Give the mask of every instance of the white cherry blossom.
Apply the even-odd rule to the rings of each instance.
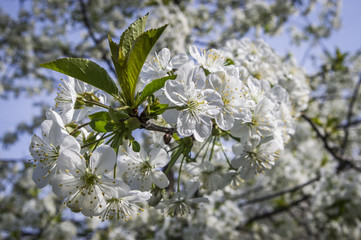
[[[208,50],[200,49],[200,52],[193,44],[189,49],[190,54],[198,63],[200,65],[206,69],[210,72],[214,72],[222,70],[225,65],[226,67],[226,59],[220,51],[216,49],[210,49]]]
[[[223,130],[229,130],[233,127],[235,119],[242,119],[242,121],[247,122],[251,121],[251,116],[250,107],[244,97],[242,90],[244,90],[243,84],[236,76],[230,75],[223,71],[220,71],[213,74],[210,74],[207,78],[211,88],[220,94],[223,102],[223,106],[220,112],[215,119],[218,126]]]
[[[134,152],[129,149],[128,154],[122,157],[122,160],[118,167],[118,171],[120,175],[124,180],[124,181],[130,185],[131,189],[137,190],[146,191],[150,190],[153,184],[162,189],[167,187],[169,185],[169,181],[165,174],[159,169],[162,168],[170,161],[170,157],[164,149],[160,148],[155,148],[150,152],[148,157],[146,151],[142,150],[138,153]]]
[[[50,120],[45,120],[41,125],[41,129],[42,135],[41,137],[34,135],[31,142],[29,149],[30,152],[36,165],[33,174],[33,179],[39,188],[45,187],[54,178],[54,174],[58,172],[58,163],[62,156],[61,154],[64,150],[71,149],[75,151],[80,151],[80,146],[76,139],[68,134],[57,122]]]
[[[64,151],[62,154],[63,156],[59,162],[59,167],[61,172],[56,175],[53,181],[53,192],[58,196],[65,200],[68,207],[75,212],[81,212],[86,216],[96,216],[101,214],[104,210],[106,206],[105,195],[116,196],[118,191],[129,188],[124,182],[107,176],[109,172],[113,171],[116,160],[115,152],[110,146],[102,145],[95,150],[91,155],[89,160],[89,164],[87,164],[85,158],[78,152],[70,150]]]
[[[143,192],[136,190],[131,190],[130,187],[125,187],[117,192],[116,190],[115,195],[109,197],[107,194],[106,199],[106,207],[104,211],[101,215],[102,220],[123,220],[127,221],[132,219],[132,215],[137,214],[145,210],[134,203],[147,201],[151,196],[151,192]]]
[[[237,169],[242,179],[247,179],[251,178],[257,174],[262,173],[267,169],[271,169],[275,162],[278,158],[280,149],[280,143],[275,140],[261,141],[261,137],[257,136],[253,136],[244,144],[234,144],[233,149],[234,153],[238,155],[232,160],[231,165]]]
[[[168,80],[165,85],[165,94],[170,101],[176,106],[182,107],[177,118],[177,129],[180,134],[184,136],[190,136],[193,134],[196,140],[201,142],[211,134],[212,127],[211,118],[215,117],[220,113],[223,103],[221,96],[216,91],[209,89],[205,89],[206,85],[206,78],[203,70],[199,67],[195,67],[193,63],[190,62],[185,64],[178,70],[178,74],[176,80]]]
[[[140,77],[143,82],[148,83],[153,80],[167,76],[169,72],[171,72],[174,68],[177,69],[184,63],[188,60],[188,56],[185,54],[179,54],[175,56],[171,59],[171,55],[169,49],[167,48],[163,48],[159,53],[155,53],[155,56],[153,56],[149,58],[148,59],[144,65],[140,74]]]
[[[185,189],[182,191],[176,192],[171,199],[162,201],[160,205],[157,206],[157,208],[165,209],[165,213],[168,215],[173,216],[179,216],[188,215],[191,211],[193,209],[197,209],[199,204],[209,202],[208,198],[200,197],[193,198],[193,196],[199,188],[201,184],[197,181],[189,180],[186,185]]]

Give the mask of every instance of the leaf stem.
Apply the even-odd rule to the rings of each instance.
[[[72,135],[81,128],[86,126],[90,124],[90,122],[88,122],[77,126],[70,134],[71,135]]]
[[[84,103],[93,104],[104,108],[109,110],[110,107],[106,105],[96,101],[91,100],[88,100],[84,101]]]
[[[104,136],[106,134],[102,134],[104,135],[102,137],[90,143],[86,144],[80,147],[83,148],[87,147],[95,143],[97,143],[104,139],[109,137],[110,136],[114,135],[115,133],[113,132],[109,134],[105,136]]]
[[[179,193],[180,187],[180,180],[182,168],[185,157],[186,156],[183,156],[180,166],[178,174],[178,179],[177,183],[178,191]]]

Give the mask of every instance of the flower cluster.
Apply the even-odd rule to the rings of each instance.
[[[231,186],[236,187],[243,181],[272,168],[294,131],[294,121],[300,110],[305,108],[304,93],[300,93],[297,98],[290,99],[289,92],[305,88],[305,78],[299,77],[301,71],[290,71],[290,67],[278,68],[281,60],[264,42],[230,41],[225,49],[198,50],[196,46],[189,46],[190,55],[178,54],[172,57],[170,50],[165,48],[147,59],[135,79],[133,75],[139,63],[131,57],[115,61],[122,94],[107,74],[99,76],[106,82],[99,82],[99,78],[90,74],[82,81],[72,78],[60,85],[54,109],[47,112],[47,118],[41,125],[42,135],[33,137],[29,148],[36,166],[32,178],[39,188],[50,184],[54,193],[74,212],[80,212],[86,216],[98,216],[103,220],[119,219],[130,220],[132,215],[142,213],[146,199],[149,205],[163,209],[165,214],[183,216],[198,208],[198,204],[209,201],[203,195]],[[138,129],[145,132],[143,142],[133,131]],[[123,61],[129,61],[124,72],[119,67]],[[127,52],[127,44],[123,45],[119,51]],[[135,93],[137,83],[139,89],[146,84],[141,92]],[[74,66],[84,66],[72,59]],[[111,41],[111,48],[120,46]],[[303,81],[295,87],[291,88],[298,81]],[[143,50],[134,45],[135,51]],[[153,31],[164,31],[160,28]],[[85,74],[88,69],[82,69]]]

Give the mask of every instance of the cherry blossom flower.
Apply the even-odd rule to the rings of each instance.
[[[104,210],[106,206],[105,195],[116,196],[118,191],[129,188],[125,183],[119,180],[111,178],[106,175],[113,170],[116,162],[116,155],[114,150],[110,147],[106,145],[101,145],[91,154],[88,165],[84,157],[78,152],[70,150],[64,151],[62,159],[59,162],[59,167],[61,172],[56,175],[53,181],[53,192],[58,196],[66,200],[66,204],[72,211],[77,212],[81,211],[86,216],[96,216],[101,214]]]
[[[215,49],[206,50],[202,49],[200,51],[193,45],[194,46],[190,46],[189,51],[191,55],[198,63],[200,65],[206,69],[210,72],[214,72],[222,70],[225,65],[226,67],[226,59],[219,50]]]
[[[211,118],[215,117],[220,113],[223,103],[221,96],[215,91],[211,89],[205,89],[206,83],[206,78],[203,70],[190,62],[185,64],[178,70],[178,74],[176,80],[168,80],[165,85],[165,94],[167,97],[174,105],[182,108],[177,118],[177,129],[180,134],[184,136],[189,136],[193,134],[196,140],[201,142],[211,134],[212,125]]]
[[[155,53],[155,56],[148,58],[148,59],[144,65],[141,72],[140,77],[143,82],[148,83],[153,80],[167,76],[169,72],[173,70],[174,68],[177,69],[184,63],[188,60],[188,56],[185,54],[179,54],[175,56],[171,59],[170,54],[170,52],[168,48],[163,48],[159,53]]]
[[[208,82],[210,83],[210,87],[220,94],[222,98],[223,104],[222,109],[215,119],[218,126],[223,130],[229,130],[233,127],[235,119],[241,119],[246,122],[251,120],[251,116],[250,107],[245,99],[241,90],[244,88],[242,82],[234,76],[230,75],[223,71],[220,71],[215,73],[208,76]]]
[[[119,191],[116,191],[114,196],[110,197],[106,195],[106,207],[104,211],[101,216],[102,220],[118,220],[123,219],[126,221],[130,220],[135,213],[139,216],[139,212],[145,211],[134,203],[146,201],[151,197],[151,193],[147,192],[141,192],[137,190],[131,190],[130,187],[125,187]]]
[[[186,186],[185,190],[181,191],[175,193],[171,199],[162,201],[157,207],[157,208],[164,209],[166,214],[172,216],[186,216],[190,213],[192,209],[197,209],[198,205],[201,203],[209,202],[210,201],[206,198],[202,197],[192,198],[193,196],[199,188],[201,184],[197,181],[195,181],[189,180],[186,185]]]
[[[129,149],[127,155],[123,156],[123,160],[119,165],[118,169],[122,178],[123,178],[125,182],[129,184],[132,189],[144,191],[150,190],[153,184],[162,189],[169,185],[169,181],[164,173],[159,169],[164,167],[170,160],[169,156],[165,150],[161,148],[155,148],[149,153],[149,157],[144,150],[141,150],[139,154]]]
[[[49,182],[51,183],[55,173],[58,172],[58,163],[62,156],[61,154],[64,150],[71,149],[75,151],[80,151],[80,146],[76,139],[68,134],[57,122],[50,120],[45,120],[41,125],[42,137],[34,135],[31,142],[29,149],[35,163],[36,163],[36,167],[33,173],[33,179],[39,188],[45,187]]]
[[[242,179],[248,179],[252,177],[257,174],[262,173],[266,170],[271,168],[274,164],[275,160],[278,159],[279,153],[281,147],[279,142],[275,140],[261,140],[260,136],[255,135],[250,138],[245,144],[234,144],[233,149],[234,153],[239,155],[233,159],[231,163],[232,166],[237,169]]]

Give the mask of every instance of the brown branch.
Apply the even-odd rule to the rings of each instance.
[[[84,0],[79,0],[81,11],[83,17],[83,21],[86,28],[90,37],[96,45],[97,46],[100,48],[101,40],[106,38],[98,39],[96,38],[92,27],[90,21],[88,17],[86,3],[85,5]],[[106,63],[115,76],[117,76],[115,69],[114,69],[112,64],[108,58],[107,59],[106,54],[103,50],[102,54],[102,58]]]
[[[303,197],[297,200],[292,202],[286,206],[277,208],[271,211],[268,211],[262,214],[255,215],[255,216],[249,219],[248,220],[244,225],[246,226],[254,222],[255,221],[260,220],[266,218],[270,218],[273,216],[283,212],[287,211],[293,207],[298,205],[306,200],[310,198],[310,195],[304,195]],[[241,228],[239,227],[236,229],[240,230]]]
[[[171,128],[159,126],[149,122],[145,122],[147,123],[141,123],[141,128],[151,131],[156,131],[170,134],[177,133],[177,132],[176,128]]]
[[[271,194],[256,198],[239,204],[239,207],[244,207],[242,206],[253,204],[264,201],[272,199],[285,194],[295,192],[302,189],[307,186],[316,182],[320,179],[320,176],[318,174],[316,177],[311,179],[305,183],[302,184],[288,189]]]
[[[348,121],[347,123],[336,126],[337,129],[342,128],[348,127],[349,128],[353,126],[355,126],[361,123],[361,119],[355,119],[357,120]]]
[[[360,167],[356,165],[355,164],[353,159],[346,158],[346,157],[336,152],[335,148],[330,146],[328,142],[327,137],[328,136],[326,133],[323,135],[309,117],[308,118],[305,114],[301,114],[302,118],[306,120],[311,126],[316,133],[317,137],[323,142],[325,148],[339,163],[339,165],[337,171],[340,172],[346,168],[346,167],[350,167],[356,170],[357,171],[361,172],[361,167]]]
[[[357,98],[361,83],[361,73],[356,84],[352,95],[350,101],[348,108],[347,116],[346,121],[348,123],[350,122],[353,115],[353,108],[355,104]],[[349,125],[345,125],[344,130],[344,138],[341,147],[341,151],[342,155],[343,155],[346,149],[348,141],[349,135]]]

